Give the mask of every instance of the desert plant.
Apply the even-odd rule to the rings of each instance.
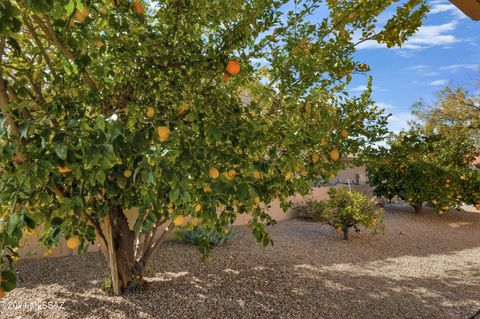
[[[327,223],[333,227],[339,232],[343,232],[343,238],[348,241],[349,231],[353,226],[356,232],[360,232],[362,227],[370,230],[374,233],[384,230],[383,217],[383,209],[376,207],[373,200],[362,194],[345,186],[337,187],[331,187],[328,193],[330,197],[325,208],[323,216]]]
[[[310,197],[305,200],[305,201],[300,203],[295,206],[295,211],[298,217],[302,218],[316,222],[324,221],[324,212],[326,205],[326,201],[320,201]]]
[[[201,247],[206,244],[210,247],[213,247],[221,245],[230,239],[234,237],[237,230],[237,228],[230,225],[228,225],[219,231],[213,227],[210,227],[202,225],[198,225],[188,229],[178,231],[180,238],[197,246]]]

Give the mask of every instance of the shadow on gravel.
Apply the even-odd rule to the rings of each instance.
[[[25,282],[8,296],[9,300],[67,300],[63,309],[32,312],[11,310],[0,317],[75,318],[255,318],[259,317],[312,318],[471,318],[480,307],[480,278],[472,276],[480,270],[480,213],[453,212],[441,217],[428,210],[417,215],[408,209],[389,209],[386,213],[387,231],[385,235],[372,236],[368,234],[354,235],[348,243],[327,226],[296,220],[285,221],[269,229],[276,245],[264,249],[255,243],[247,228],[241,228],[234,239],[215,250],[207,262],[202,262],[194,247],[177,241],[168,242],[154,257],[146,273],[149,284],[146,290],[120,297],[111,297],[100,290],[103,278],[108,277],[106,264],[99,252],[83,256],[23,261],[18,265]]]

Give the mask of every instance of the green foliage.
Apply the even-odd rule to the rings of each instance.
[[[180,238],[195,245],[200,247],[204,246],[208,246],[210,248],[221,245],[230,239],[234,237],[236,232],[236,228],[229,225],[224,228],[220,230],[213,227],[209,227],[202,225],[199,225],[183,230],[179,233]]]
[[[105,240],[100,225],[113,210],[115,220],[127,209],[139,208],[134,237],[149,239],[158,226],[181,215],[198,217],[220,229],[233,222],[238,214],[247,213],[252,217],[249,224],[256,239],[265,246],[271,242],[264,225],[274,222],[257,203],[279,198],[284,209],[289,206],[287,198],[296,193],[307,194],[313,181],[326,179],[346,164],[330,158],[330,152],[337,149],[340,154],[355,154],[384,137],[387,117],[371,100],[371,78],[365,92],[360,97],[350,97],[346,89],[352,74],[367,75],[369,66],[354,59],[355,46],[371,39],[390,46],[399,45],[417,30],[427,10],[424,0],[409,0],[401,4],[380,0],[332,1],[298,1],[295,11],[287,5],[288,0],[197,0],[137,1],[144,9],[139,10],[128,1],[74,0],[43,0],[33,1],[1,0],[0,5],[0,220],[0,263],[8,265],[14,252],[2,253],[6,247],[17,248],[24,228],[43,226],[42,240],[48,247],[57,244],[62,237],[78,236],[82,241]],[[226,65],[235,59],[242,68],[237,76],[227,74]],[[311,19],[320,9],[328,14],[320,19]],[[221,173],[216,179],[209,172],[214,167]],[[386,13],[386,25],[378,22],[381,13]],[[347,129],[350,138],[341,138],[340,131]],[[114,231],[127,231],[116,222]],[[242,102],[241,95],[249,96],[249,102]]]
[[[355,190],[350,190],[345,185],[337,188],[333,187],[330,188],[328,193],[330,197],[327,202],[327,206],[324,212],[324,218],[327,223],[339,231],[343,231],[344,235],[344,239],[348,239],[348,232],[350,228],[354,227],[356,231],[360,231],[360,227],[363,227],[376,233],[384,230],[383,217],[383,209],[376,207],[374,201],[366,196]]]
[[[324,214],[326,207],[326,202],[322,201],[318,201],[313,198],[307,198],[304,202],[300,203],[295,206],[295,211],[298,216],[305,219],[314,221],[315,222],[319,222],[324,221]]]
[[[389,143],[389,148],[381,148],[371,160],[367,166],[370,184],[374,187],[374,195],[383,196],[389,199],[397,196],[416,208],[420,207],[425,203],[440,213],[444,213],[451,207],[457,207],[463,203],[472,204],[478,203],[479,197],[478,185],[479,172],[470,169],[469,165],[478,153],[472,140],[464,136],[459,137],[442,134],[427,133],[413,129],[407,132],[403,132],[391,139]]]

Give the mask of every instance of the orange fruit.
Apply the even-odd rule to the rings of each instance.
[[[346,139],[347,137],[348,139],[349,134],[347,130],[343,129],[345,130],[342,130],[340,134],[342,138]]]
[[[293,181],[293,174],[291,172],[287,172],[284,176],[285,180],[288,181]]]
[[[260,200],[261,201],[259,196],[256,196],[254,199],[256,205],[259,205],[260,204]]]
[[[318,154],[314,153],[312,156],[312,161],[313,163],[317,163],[319,160],[320,159]]]
[[[131,5],[137,14],[143,14],[143,8],[141,2],[139,0],[136,0],[132,1]]]
[[[216,167],[212,167],[211,169],[210,167],[209,174],[212,179],[217,179],[220,175],[220,173]]]
[[[7,294],[6,293],[3,289],[4,288],[0,287],[0,299],[5,298],[3,297]]]
[[[71,236],[67,241],[67,247],[71,250],[73,250],[77,248],[80,244],[80,239],[76,236]]]
[[[230,74],[234,76],[238,74],[239,73],[241,68],[240,65],[237,61],[233,60],[227,64],[226,71]]]
[[[340,158],[340,154],[338,150],[336,149],[332,149],[330,153],[330,156],[332,160],[336,161]]]
[[[124,175],[127,179],[128,178],[132,176],[132,171],[129,169],[128,169],[124,171]]]
[[[169,138],[170,133],[170,129],[169,128],[165,126],[162,126],[157,128],[157,133],[161,142],[164,142],[168,140]]]
[[[231,79],[229,75],[224,72],[223,75],[223,80],[226,82],[230,81]]]
[[[97,41],[96,43],[96,47],[98,48],[102,48],[104,45],[105,44],[101,41]]]
[[[152,118],[154,116],[155,112],[155,111],[152,107],[148,107],[146,111],[146,116],[150,118]]]
[[[67,166],[63,166],[65,167],[58,166],[58,168],[57,166],[58,170],[61,174],[65,174],[71,172],[71,169]]]
[[[337,227],[334,229],[338,232],[342,232],[342,228],[341,227]]]

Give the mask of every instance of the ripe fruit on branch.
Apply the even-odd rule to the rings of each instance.
[[[157,133],[161,142],[164,142],[168,140],[170,135],[170,130],[169,128],[165,126],[162,126],[157,128]]]
[[[226,71],[230,74],[234,76],[235,76],[239,73],[241,68],[239,63],[237,61],[233,60],[227,64]]]
[[[83,23],[88,16],[90,12],[88,8],[86,7],[85,7],[81,10],[77,9],[74,16],[77,21],[81,23]]]
[[[134,0],[133,2],[132,0],[131,6],[137,14],[143,14],[143,8],[141,2],[138,0]]]
[[[129,169],[128,169],[124,171],[124,175],[127,179],[128,178],[132,176],[132,171]]]
[[[58,171],[62,174],[65,174],[71,172],[71,170],[68,166],[64,166],[64,167],[59,166],[57,167]]]
[[[146,111],[146,113],[147,117],[152,118],[154,116],[155,112],[155,111],[152,107],[148,107]]]
[[[216,167],[212,167],[211,169],[210,167],[209,174],[212,179],[217,179],[220,175],[220,174],[217,168]]]
[[[174,219],[173,224],[174,222],[175,226],[179,226],[183,224],[185,219],[183,215],[179,215]]]
[[[349,134],[347,130],[343,129],[345,130],[342,130],[340,134],[342,138],[346,139],[347,137],[348,139]]]
[[[73,250],[77,248],[80,244],[80,239],[76,236],[71,236],[67,241],[67,247],[71,250]]]
[[[338,150],[336,149],[332,149],[330,153],[330,156],[332,160],[336,161],[340,158],[340,154]]]

